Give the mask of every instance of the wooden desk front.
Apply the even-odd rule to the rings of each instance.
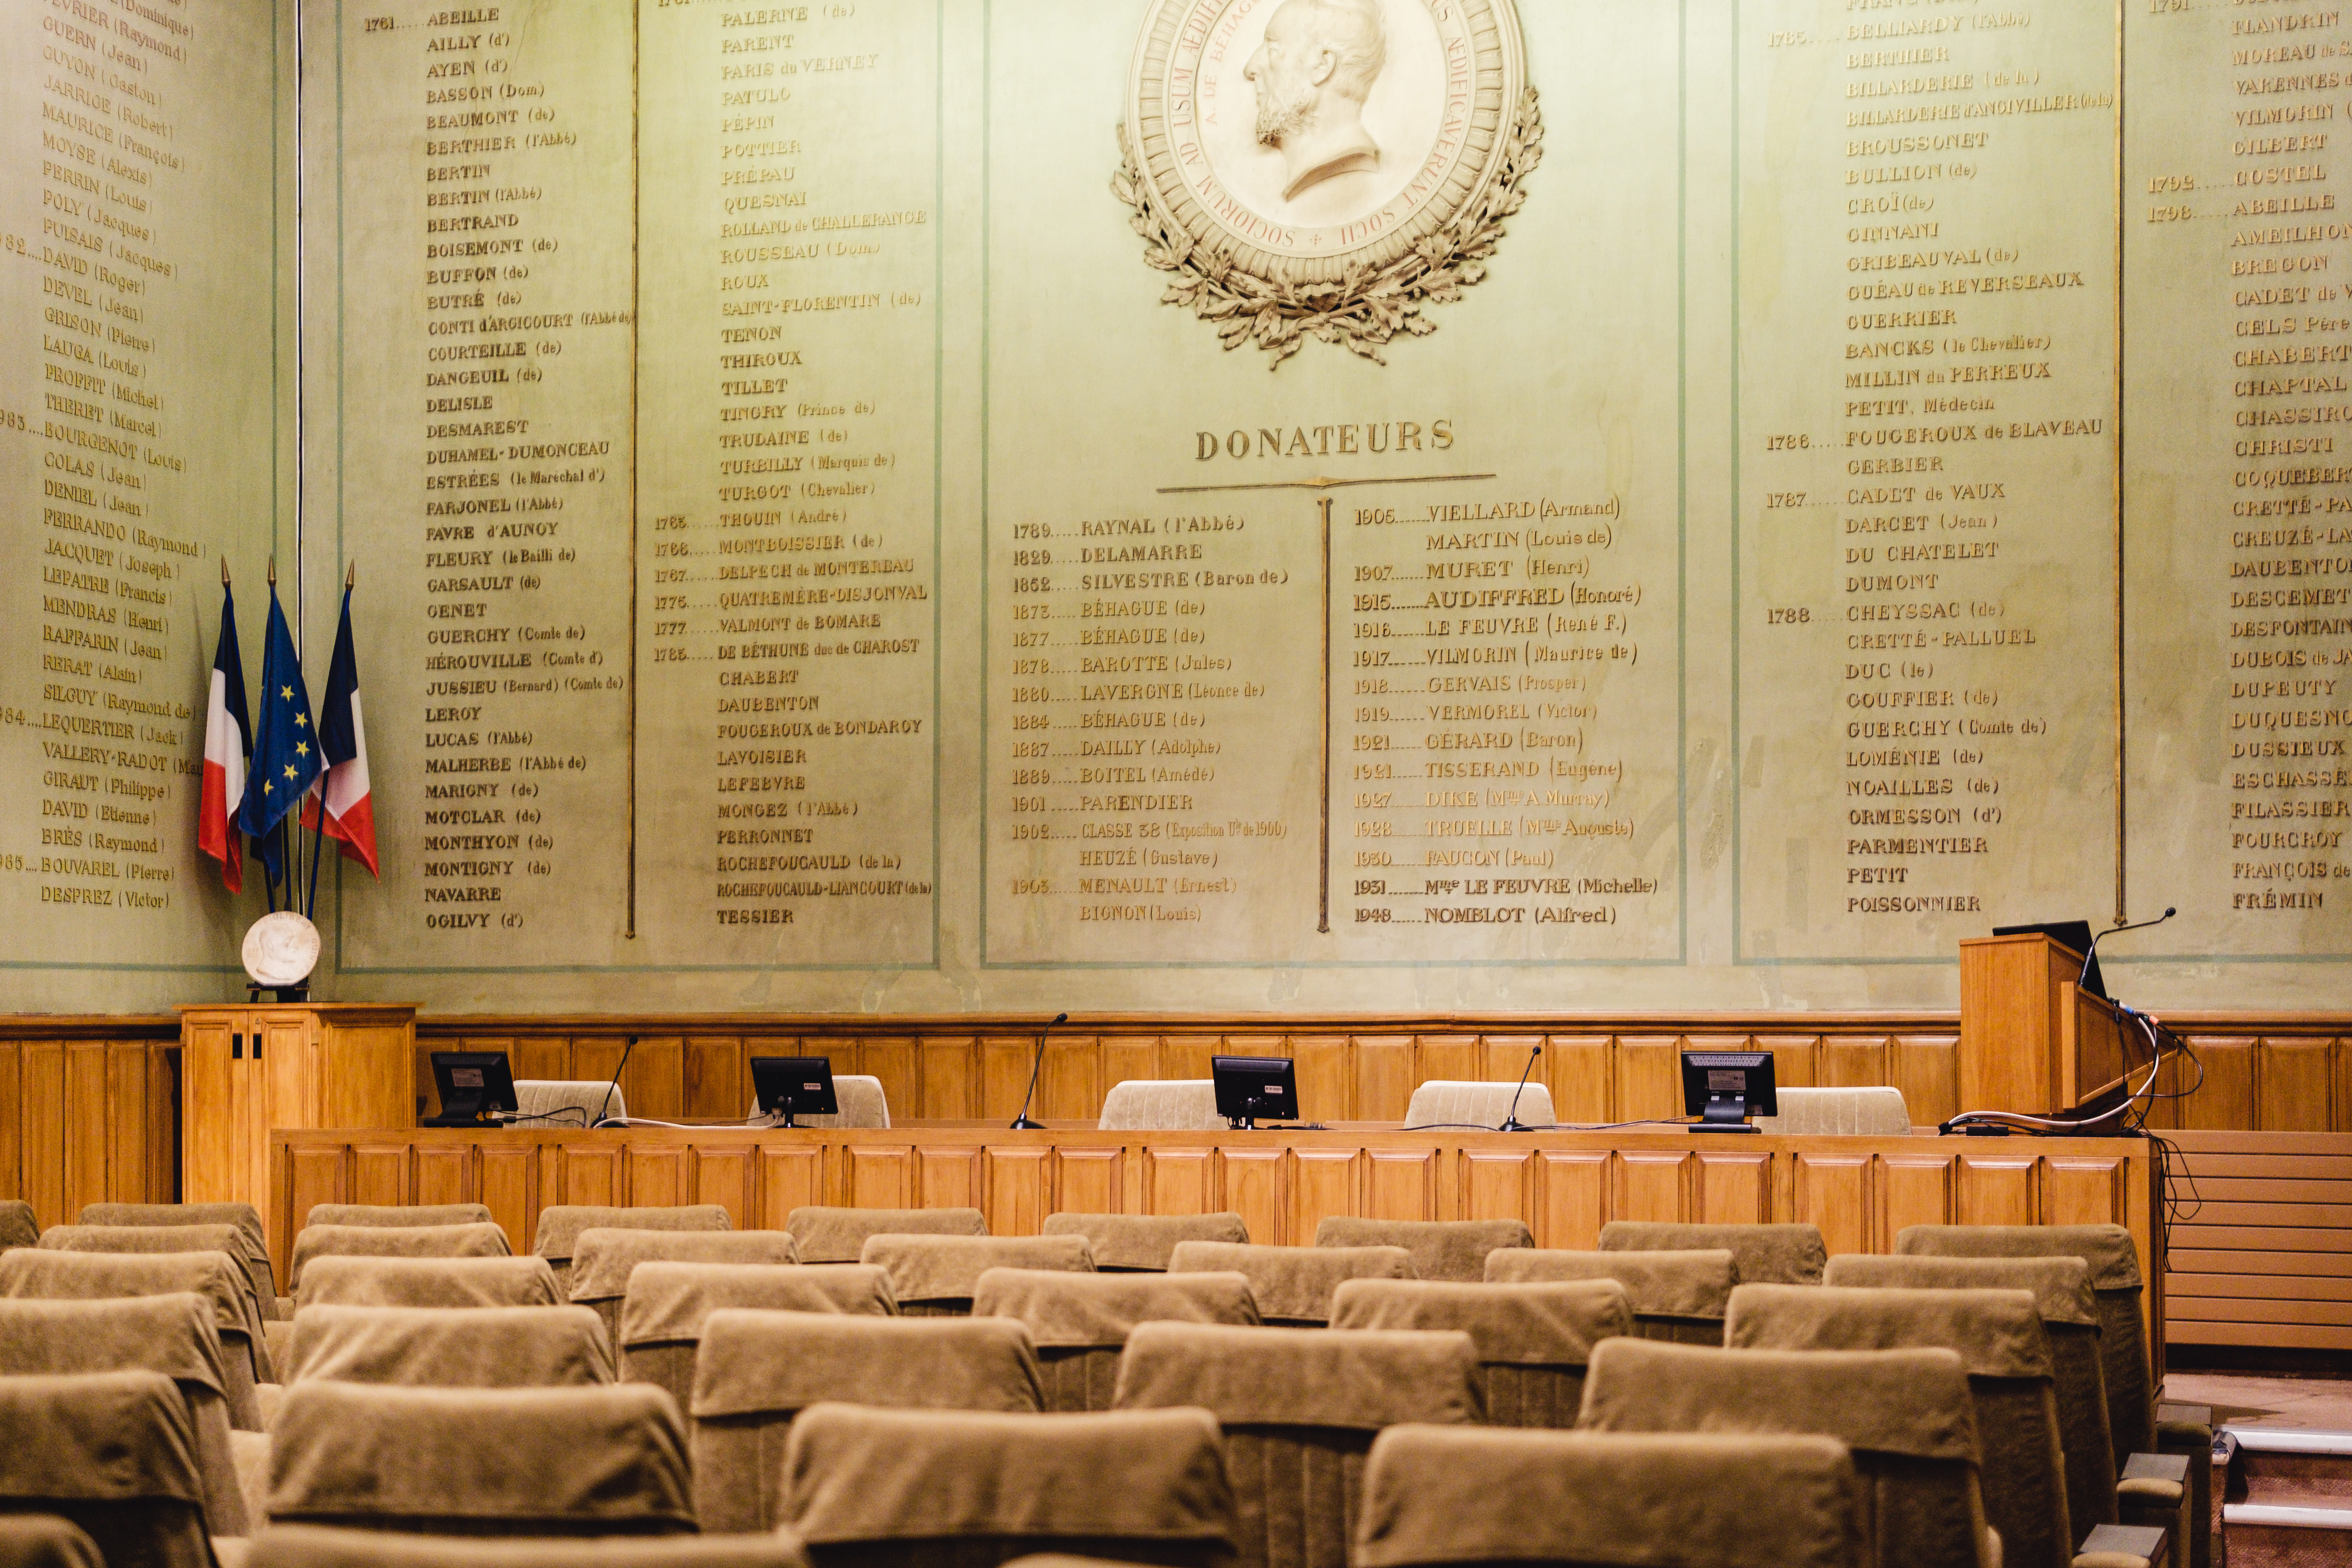
[[[2154,1170],[2146,1141],[1696,1135],[1677,1130],[1527,1133],[1415,1132],[1361,1127],[1320,1131],[1127,1132],[916,1122],[881,1131],[635,1127],[612,1131],[290,1130],[271,1132],[270,1247],[283,1259],[311,1205],[485,1203],[520,1252],[529,1250],[540,1209],[554,1205],[724,1205],[740,1228],[778,1228],[794,1206],[980,1207],[995,1235],[1034,1234],[1054,1211],[1178,1214],[1234,1210],[1257,1241],[1307,1246],[1326,1215],[1408,1219],[1522,1217],[1542,1247],[1591,1248],[1609,1219],[1727,1223],[1809,1221],[1820,1226],[1832,1253],[1891,1251],[1896,1233],[1908,1224],[2122,1224],[2134,1235],[2147,1281],[2151,1335],[2162,1333],[2161,1273],[2153,1258]]]

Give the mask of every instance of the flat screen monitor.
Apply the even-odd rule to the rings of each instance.
[[[829,1057],[753,1057],[750,1062],[758,1103],[761,1113],[781,1118],[782,1126],[793,1126],[797,1116],[838,1114],[836,1093]]]
[[[2094,938],[2089,921],[2081,920],[1993,928],[1994,936],[2044,934],[2077,954],[2085,955],[2088,960],[2081,983],[2084,990],[2096,996],[2106,998],[2102,976],[2095,956],[2091,951]]]
[[[1247,1128],[1261,1121],[1290,1121],[1301,1119],[1292,1058],[1218,1056],[1212,1058],[1216,1110],[1237,1128]]]
[[[517,1113],[519,1102],[508,1056],[503,1052],[435,1052],[431,1053],[431,1062],[441,1106],[441,1113],[425,1121],[424,1126],[473,1126],[481,1124],[488,1112]]]
[[[1692,1131],[1754,1131],[1747,1120],[1749,1115],[1776,1116],[1778,1112],[1773,1055],[1769,1052],[1715,1052],[1684,1051],[1681,1055],[1685,1114],[1701,1118]]]

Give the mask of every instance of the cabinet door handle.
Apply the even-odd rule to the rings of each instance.
[[[241,1034],[232,1033],[232,1060],[238,1060],[243,1058],[243,1037]]]
[[[251,1058],[257,1061],[262,1058],[263,1036],[257,1031],[252,1037],[251,1046]]]

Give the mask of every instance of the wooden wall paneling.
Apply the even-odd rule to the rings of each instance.
[[[1624,1121],[1680,1117],[1683,1106],[1680,1070],[1681,1037],[1620,1036],[1616,1041],[1613,1068],[1613,1098],[1609,1121]]]
[[[2334,1042],[2331,1038],[2263,1038],[2258,1042],[2255,1054],[2255,1127],[2264,1131],[2327,1131],[2333,1127]]]
[[[1161,1149],[1146,1147],[1139,1159],[1143,1176],[1143,1205],[1140,1212],[1157,1215],[1195,1215],[1218,1212],[1226,1207],[1215,1151],[1209,1149]],[[1261,1242],[1271,1240],[1271,1231],[1263,1236],[1253,1227],[1250,1239]]]
[[[690,1118],[738,1119],[751,1113],[754,1097],[748,1064],[750,1055],[792,1055],[793,1051],[772,1049],[769,1041],[747,1042],[740,1037],[689,1037],[684,1040],[685,1115]]]
[[[1461,1150],[1456,1177],[1457,1217],[1473,1221],[1519,1217],[1538,1232],[1538,1161],[1533,1153],[1479,1150]]]
[[[1381,1220],[1430,1220],[1460,1217],[1441,1208],[1441,1178],[1443,1164],[1437,1148],[1415,1151],[1376,1150],[1368,1152],[1363,1179],[1363,1215]]]
[[[1886,1082],[1903,1092],[1912,1124],[1934,1127],[1966,1109],[1958,1104],[1958,1036],[1902,1035],[1894,1037],[1889,1047]]]
[[[107,1200],[108,1077],[106,1042],[85,1039],[64,1042],[65,1117],[62,1187],[65,1213],[77,1218],[85,1205]]]
[[[621,1081],[623,1096],[630,1115],[668,1120],[684,1117],[687,1113],[685,1041],[677,1036],[639,1036]]]
[[[1374,1213],[1366,1205],[1366,1161],[1360,1150],[1295,1150],[1288,1173],[1291,1196],[1286,1237],[1289,1245],[1306,1246],[1314,1243],[1320,1220],[1332,1215],[1358,1216]],[[1423,1218],[1416,1213],[1393,1217]]]
[[[1048,1037],[1040,1076],[1037,1119],[1089,1125],[1098,1121],[1105,1087],[1101,1075],[1101,1059],[1097,1039],[1087,1035],[1065,1039],[1057,1036]]]
[[[1034,1037],[1013,1036],[992,1036],[981,1038],[976,1045],[980,1087],[980,1117],[991,1121],[1010,1122],[1019,1112],[1029,1083],[1035,1044]]]
[[[1151,1079],[1160,1076],[1160,1040],[1155,1034],[1114,1033],[1098,1036],[1099,1074],[1105,1090],[1119,1082],[1133,1079]]]
[[[1539,1062],[1537,1074],[1550,1088],[1556,1115],[1562,1123],[1599,1124],[1612,1120],[1614,1043],[1611,1037],[1552,1035],[1547,1038],[1545,1055]]]
[[[1222,1035],[1171,1034],[1160,1037],[1158,1071],[1154,1076],[1162,1079],[1209,1079],[1213,1075],[1211,1058],[1217,1054],[1227,1054],[1227,1046]],[[1245,1054],[1258,1054],[1252,1049]]]
[[[1536,1206],[1530,1222],[1538,1247],[1572,1250],[1597,1249],[1600,1229],[1610,1216],[1612,1157],[1605,1152],[1543,1150],[1536,1152]]]
[[[1218,1201],[1202,1212],[1231,1211],[1241,1215],[1253,1243],[1279,1246],[1293,1241],[1288,1223],[1289,1190],[1286,1152],[1277,1148],[1218,1148],[1215,1162]]]
[[[68,1107],[64,1047],[62,1041],[27,1041],[21,1043],[21,1120],[22,1196],[30,1203],[42,1229],[70,1221],[66,1186]]]
[[[2352,1131],[2352,1042],[2339,1037],[2335,1040],[2333,1092],[2334,1120],[2332,1130],[2337,1131]]]
[[[1818,1226],[1830,1255],[1887,1250],[1882,1241],[1883,1228],[1875,1213],[1878,1184],[1874,1181],[1873,1158],[1869,1153],[1798,1153],[1793,1160],[1790,1219]]]
[[[2043,1223],[2057,1225],[2097,1225],[2128,1223],[2124,1163],[2105,1156],[2080,1157],[2053,1154],[2044,1157],[2040,1215]]]
[[[468,1190],[476,1182],[471,1151],[466,1147],[417,1146],[412,1161],[412,1201],[421,1205],[439,1205],[475,1201]]]
[[[290,1290],[293,1232],[316,1205],[348,1202],[349,1151],[341,1148],[295,1151],[290,1160],[282,1161],[272,1153],[272,1187],[282,1180],[289,1194],[287,1213],[291,1223],[278,1224],[274,1219],[265,1226],[278,1282]]]
[[[1706,1224],[1762,1224],[1773,1220],[1772,1161],[1770,1155],[1703,1147],[1694,1152],[1689,1169],[1692,1220]]]
[[[2179,1113],[2178,1126],[2183,1130],[2242,1130],[2254,1128],[2254,1041],[2252,1037],[2189,1037],[2189,1044],[2203,1068],[2202,1085],[2177,1102]],[[2197,1067],[2192,1064],[2188,1069],[2188,1083],[2197,1083]]]
[[[794,1208],[826,1205],[832,1201],[825,1185],[825,1151],[818,1147],[776,1145],[763,1142],[757,1149],[753,1175],[756,1224],[759,1228],[782,1229]]]
[[[1980,1155],[1965,1153],[1957,1156],[1957,1223],[1967,1225],[2032,1225],[2039,1222],[2039,1157],[2032,1153]]]
[[[982,1165],[982,1151],[976,1148],[934,1148],[926,1146],[916,1149],[917,1206],[927,1208],[987,1208],[986,1173]]]
[[[981,1114],[981,1086],[976,1039],[970,1037],[924,1037],[918,1041],[919,1110],[910,1107],[908,1114],[930,1120],[977,1120]],[[1041,1082],[1040,1100],[1044,1100],[1045,1089]]]
[[[1471,1076],[1480,1080],[1518,1082],[1523,1070],[1529,1068],[1529,1050],[1545,1043],[1541,1035],[1502,1034],[1481,1037],[1476,1069]],[[1548,1091],[1551,1086],[1546,1075],[1547,1058],[1538,1058],[1528,1078],[1528,1083],[1543,1082]]]
[[[621,1189],[625,1195],[610,1201],[643,1207],[666,1207],[685,1205],[699,1201],[694,1194],[691,1151],[682,1146],[631,1147],[623,1164],[624,1180]]]
[[[853,1070],[879,1079],[894,1121],[920,1118],[920,1081],[916,1042],[912,1037],[876,1037],[861,1040],[856,1054],[858,1066]]]
[[[1434,1079],[1475,1081],[1484,1078],[1484,1055],[1479,1036],[1462,1034],[1427,1034],[1417,1037],[1417,1059],[1413,1075],[1414,1085]]]
[[[379,1141],[355,1138],[352,1143],[348,1188],[352,1195],[347,1201],[361,1205],[400,1206],[411,1204],[410,1140]]]
[[[1879,1187],[1874,1207],[1881,1228],[1874,1246],[1867,1250],[1892,1253],[1902,1228],[1913,1225],[1946,1225],[1957,1222],[1955,1181],[1958,1153],[1938,1153],[1931,1147],[1920,1156],[1884,1156],[1874,1172]]]
[[[1889,1083],[1889,1039],[1882,1036],[1824,1036],[1820,1051],[1818,1083],[1822,1087],[1870,1087]]]
[[[860,1207],[909,1208],[917,1206],[913,1145],[876,1146],[860,1144],[848,1148],[841,1205]]]
[[[1612,1180],[1607,1219],[1685,1224],[1693,1220],[1690,1169],[1695,1157],[1690,1152],[1641,1150],[1618,1152],[1612,1168]]]
[[[150,1040],[144,1057],[148,1083],[148,1108],[145,1202],[167,1203],[181,1201],[180,1142],[182,1125],[178,1070],[180,1053],[175,1047]],[[0,1105],[11,1104],[5,1086],[0,1086]]]
[[[1402,1121],[1412,1092],[1419,1080],[1413,1036],[1357,1035],[1352,1041],[1355,1060],[1352,1120],[1372,1121]]]
[[[527,1148],[495,1148],[486,1145],[480,1149],[474,1173],[474,1190],[465,1201],[478,1201],[489,1209],[494,1220],[506,1231],[511,1249],[519,1254],[529,1252],[534,1241],[532,1221],[540,1206],[538,1182],[541,1165]]]
[[[1755,1037],[1752,1048],[1769,1050],[1773,1057],[1776,1087],[1811,1088],[1817,1085],[1821,1040],[1817,1035],[1759,1034]]]
[[[14,1199],[24,1197],[23,1143],[22,1062],[22,1041],[0,1038],[0,1198]]]
[[[622,1068],[624,1056],[632,1054],[625,1037],[571,1037],[562,1058],[539,1052],[540,1060],[563,1080],[610,1082]],[[638,1110],[631,1073],[621,1079],[621,1098],[624,1109],[634,1115]],[[519,1079],[539,1076],[536,1064],[532,1072],[527,1075],[517,1067],[513,1075]],[[551,1197],[548,1202],[559,1204],[572,1200]]]
[[[1125,1150],[1121,1148],[1059,1151],[1053,1163],[1050,1212],[1108,1214],[1127,1212],[1124,1187]]]
[[[987,1213],[990,1234],[1001,1236],[1034,1236],[1039,1234],[1052,1201],[1051,1184],[1052,1150],[1043,1147],[992,1147],[986,1151],[983,1210]]]
[[[562,1173],[560,1182],[541,1182],[540,1206],[576,1205],[625,1206],[630,1204],[622,1144],[558,1144]]]
[[[754,1150],[750,1146],[700,1147],[691,1151],[691,1201],[698,1204],[718,1204],[727,1208],[733,1229],[757,1228],[758,1205],[753,1179]]]
[[[105,1059],[105,1112],[106,1169],[104,1194],[107,1202],[147,1202],[149,1189],[150,1128],[161,1120],[150,1107],[149,1047],[142,1040],[100,1042]]]
[[[1353,1102],[1354,1082],[1353,1058],[1349,1039],[1340,1035],[1290,1036],[1286,1042],[1286,1051],[1294,1059],[1301,1111],[1308,1119],[1326,1122],[1356,1120]]]

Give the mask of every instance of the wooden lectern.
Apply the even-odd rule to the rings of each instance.
[[[415,1006],[365,1003],[190,1005],[181,1011],[183,1198],[189,1203],[244,1201],[267,1213],[270,1203],[269,1135],[272,1129],[406,1128],[415,1125]]]
[[[2115,1004],[2079,988],[2085,956],[2041,933],[1961,941],[1961,1018],[1958,1066],[1960,1109],[2046,1114],[2081,1104],[2150,1060],[2147,1043],[2125,1026]]]

